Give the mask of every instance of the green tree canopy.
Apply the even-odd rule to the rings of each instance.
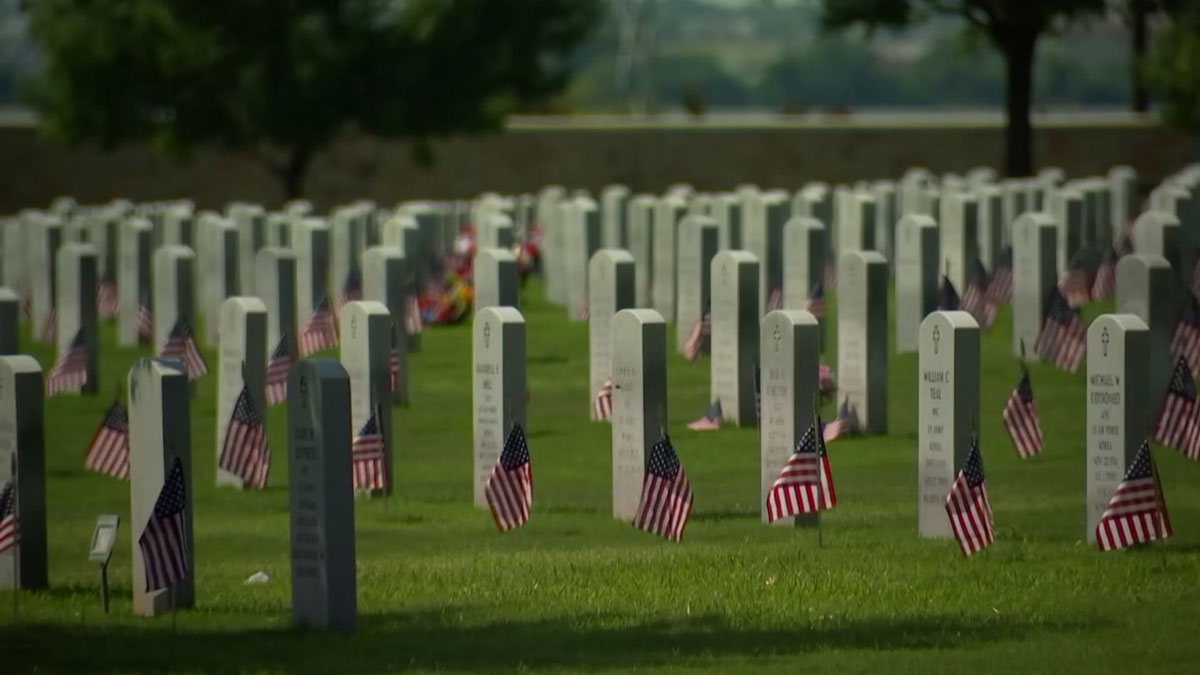
[[[1150,53],[1147,64],[1148,83],[1161,102],[1163,115],[1168,123],[1194,135],[1200,135],[1200,5],[1178,13],[1170,27],[1155,43]]]
[[[1029,175],[1033,169],[1030,115],[1034,53],[1039,37],[1056,26],[1084,14],[1102,12],[1105,8],[1105,0],[824,0],[823,22],[828,28],[839,29],[853,25],[899,28],[939,15],[959,16],[970,29],[981,33],[1003,54],[1007,70],[1005,100],[1007,118],[1006,141],[1006,171],[1009,176]]]
[[[352,130],[382,137],[410,139],[426,154],[431,137],[498,130],[507,112],[540,104],[566,85],[572,51],[599,17],[600,0],[43,0],[30,4],[31,32],[42,50],[43,68],[29,91],[48,135],[71,145],[94,144],[106,148],[145,139],[166,152],[183,153],[202,145],[216,145],[250,154],[279,178],[288,197],[299,195],[313,157],[340,136]]]

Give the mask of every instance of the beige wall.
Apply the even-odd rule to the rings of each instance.
[[[501,135],[445,141],[436,145],[437,163],[429,169],[415,165],[407,144],[364,140],[342,142],[318,158],[309,177],[306,196],[320,208],[366,196],[384,204],[415,197],[466,197],[488,189],[506,193],[535,190],[549,182],[596,191],[609,182],[622,182],[637,190],[660,191],[673,182],[688,182],[700,189],[722,189],[748,181],[762,186],[796,188],[808,180],[835,182],[899,176],[908,166],[923,165],[935,172],[964,171],[976,165],[1001,166],[1003,131],[998,124],[928,125],[833,123],[670,126],[629,125],[600,127],[526,124]],[[273,177],[239,155],[203,151],[185,165],[156,155],[141,145],[110,153],[65,150],[42,140],[31,126],[0,126],[0,213],[49,203],[56,195],[72,195],[85,204],[123,196],[137,201],[190,197],[202,207],[218,207],[235,198],[273,206],[282,201],[282,191]],[[1188,162],[1192,142],[1155,124],[1120,121],[1039,126],[1036,132],[1035,156],[1039,166],[1060,166],[1071,176],[1100,172],[1117,163],[1134,165],[1145,185]]]

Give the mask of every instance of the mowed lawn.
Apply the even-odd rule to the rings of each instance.
[[[530,393],[529,438],[536,484],[532,520],[523,529],[500,535],[487,512],[472,508],[470,330],[468,325],[428,329],[411,363],[412,406],[395,410],[398,485],[394,499],[356,501],[359,626],[352,637],[291,628],[284,407],[269,411],[274,466],[267,491],[246,493],[214,488],[215,375],[201,380],[192,410],[197,605],[194,609],[150,620],[130,615],[130,535],[144,525],[128,522],[128,484],[83,471],[82,451],[137,351],[115,347],[112,327],[104,330],[101,397],[57,397],[46,402],[51,590],[0,595],[0,672],[6,673],[510,671],[932,672],[943,671],[1196,672],[1200,649],[1200,467],[1171,450],[1155,449],[1176,536],[1142,550],[1101,554],[1084,540],[1084,378],[1035,364],[1031,370],[1048,446],[1043,456],[1021,461],[1003,431],[999,413],[1017,378],[1007,308],[984,341],[982,446],[998,539],[988,552],[965,560],[952,540],[920,540],[916,533],[916,357],[890,355],[889,435],[833,442],[830,449],[839,503],[816,530],[764,526],[759,522],[757,433],[753,428],[691,433],[685,427],[708,403],[708,359],[693,364],[669,355],[670,431],[695,491],[695,508],[682,543],[668,543],[610,518],[610,437],[608,424],[589,422],[587,328],[544,300],[536,280],[524,288]],[[96,515],[122,513],[121,536],[109,572],[115,602],[107,617],[99,610],[96,568],[85,559]],[[33,351],[47,369],[53,354],[41,343]],[[243,583],[258,570],[271,576],[263,586]],[[1103,302],[1088,308],[1089,318],[1112,307]]]

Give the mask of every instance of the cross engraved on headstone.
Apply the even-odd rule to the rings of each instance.
[[[935,354],[939,353],[940,332],[938,327],[934,326],[932,334],[933,344],[933,350]]]
[[[772,334],[772,337],[774,341],[774,351],[777,352],[779,351],[782,334],[778,324],[777,323],[774,327]]]
[[[1106,326],[1102,329],[1101,340],[1103,352],[1103,356],[1108,356],[1108,346],[1110,339],[1109,332]]]
[[[490,322],[485,324],[483,329],[483,333],[485,345],[485,349],[489,348],[490,344],[490,337],[491,333]]]

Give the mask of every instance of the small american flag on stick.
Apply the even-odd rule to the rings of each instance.
[[[514,423],[485,485],[485,495],[497,526],[502,532],[523,525],[529,518],[532,496],[532,481],[531,460],[525,436],[520,424]]]
[[[693,495],[690,484],[669,438],[665,436],[653,445],[648,460],[640,502],[633,523],[634,527],[656,534],[668,540],[677,541],[681,538],[693,505]]]
[[[820,432],[821,425],[819,418],[806,431],[793,454],[788,460],[768,493],[767,502],[768,522],[800,514],[829,509],[836,505],[836,495],[825,445]]]
[[[995,265],[989,288],[989,294],[995,303],[1010,303],[1012,299],[1012,247],[1007,247],[1001,253]]]
[[[1047,313],[1040,333],[1035,344],[1035,351],[1042,360],[1053,363],[1058,367],[1069,372],[1075,372],[1082,361],[1086,348],[1086,328],[1083,323],[1078,309],[1070,307],[1067,301],[1058,288],[1052,288],[1047,306]]]
[[[596,394],[594,400],[594,418],[598,420],[610,420],[612,416],[613,381],[607,378]]]
[[[186,513],[187,497],[181,460],[176,457],[155,504],[154,509],[138,541],[143,558],[145,574],[145,591],[152,591],[170,587],[184,578],[188,572],[188,547],[186,524]]]
[[[56,360],[46,378],[46,393],[47,397],[66,392],[80,392],[88,380],[88,373],[89,363],[85,331],[81,328],[69,347]]]
[[[946,499],[946,509],[954,535],[958,542],[964,555],[969,556],[987,547],[994,539],[992,523],[992,511],[986,489],[983,465],[977,439],[973,438],[967,461],[953,483]]]
[[[195,380],[207,373],[207,366],[196,344],[189,326],[181,316],[176,322],[160,351],[160,357],[169,358],[177,358],[184,364],[189,380]]]
[[[1022,365],[1022,374],[1017,386],[1013,391],[1004,407],[1002,415],[1005,427],[1019,456],[1025,458],[1041,452],[1043,448],[1043,438],[1028,371]]]
[[[218,467],[237,476],[246,484],[260,489],[266,486],[270,468],[270,453],[262,416],[255,407],[249,388],[243,385],[227,428],[218,463]]]
[[[711,315],[706,313],[696,319],[689,333],[682,346],[681,352],[687,360],[693,362],[698,360],[703,352],[706,340],[711,332]]]
[[[971,276],[961,299],[961,309],[970,313],[985,330],[991,328],[996,318],[997,312],[997,304],[988,292],[991,282],[988,274],[981,261],[977,257],[973,264]]]
[[[1071,307],[1078,307],[1090,301],[1090,294],[1091,284],[1086,265],[1086,252],[1081,250],[1072,257],[1067,270],[1060,279],[1059,284],[1062,293]]]
[[[378,413],[376,409],[352,441],[351,452],[353,475],[353,487],[357,490],[384,490],[387,486],[387,471],[385,451],[385,444]]]
[[[838,408],[835,419],[822,427],[821,433],[824,441],[829,442],[845,436],[851,435],[857,428],[857,416],[851,407],[847,396]]]
[[[267,365],[265,381],[266,391],[266,400],[269,406],[285,401],[287,397],[286,380],[293,364],[288,337],[286,333],[281,336],[277,346],[273,352]]]
[[[129,474],[128,414],[126,409],[119,399],[113,402],[95,433],[85,453],[85,467],[90,470],[105,474],[123,480],[128,480]]]
[[[820,320],[824,319],[826,310],[824,294],[824,284],[820,281],[815,282],[810,290],[805,309],[810,312],[813,316]]]
[[[16,509],[16,494],[14,481],[6,481],[0,488],[0,553],[4,553],[18,544],[19,540],[19,527]]]
[[[330,311],[327,299],[323,298],[319,303],[301,331],[299,344],[301,357],[305,357],[318,351],[338,346],[338,335],[333,315]]]
[[[720,428],[723,420],[722,409],[719,401],[714,401],[705,412],[703,416],[692,422],[687,425],[688,429],[704,431],[711,430],[716,430]]]
[[[1200,405],[1197,401],[1197,393],[1190,369],[1185,358],[1181,356],[1177,361],[1156,422],[1153,437],[1158,442],[1177,449],[1193,460],[1200,458]]]
[[[1181,357],[1185,358],[1190,367],[1193,378],[1200,375],[1200,305],[1192,294],[1186,293],[1187,297],[1184,301],[1184,307],[1176,324],[1171,343],[1171,353],[1177,359]]]
[[[952,311],[959,310],[961,306],[961,301],[958,293],[950,279],[944,274],[939,291],[939,299],[938,310],[943,311]]]
[[[342,286],[335,311],[336,316],[340,316],[343,308],[348,302],[363,300],[361,274],[359,270],[352,267],[348,272]]]
[[[1115,269],[1118,255],[1114,248],[1108,247],[1096,271],[1091,288],[1091,296],[1093,300],[1103,300],[1111,298],[1115,290]]]
[[[1098,547],[1102,551],[1118,549],[1168,537],[1173,533],[1160,481],[1150,451],[1148,442],[1144,441],[1097,524],[1095,535]]]

